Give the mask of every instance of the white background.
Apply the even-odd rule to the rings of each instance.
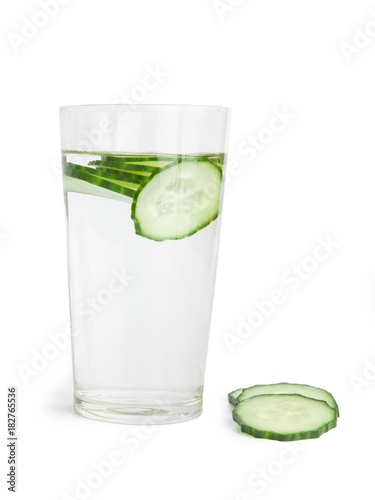
[[[6,491],[6,386],[19,386],[18,498],[58,499],[81,498],[76,486],[95,471],[94,463],[104,462],[117,449],[123,460],[99,486],[86,492],[86,498],[181,499],[209,500],[370,498],[373,491],[374,452],[375,342],[375,229],[374,225],[375,3],[359,0],[283,0],[224,0],[220,3],[212,0],[65,1],[47,21],[37,0],[1,2],[2,38],[0,230],[2,373],[1,491]],[[72,413],[72,379],[69,344],[30,377],[20,376],[20,366],[31,368],[34,359],[68,323],[68,308],[63,197],[59,174],[59,132],[58,109],[59,105],[127,101],[133,95],[139,102],[225,105],[233,108],[230,145],[231,173],[226,192],[217,283],[206,378],[204,412],[199,419],[183,424],[147,429],[99,423],[80,418]],[[287,453],[283,443],[254,439],[239,432],[225,394],[239,387],[282,381],[305,383],[329,389],[339,402],[341,414],[338,427],[316,440],[304,441]],[[286,300],[244,340],[236,334],[240,318],[245,320],[255,307],[253,302],[266,299],[276,287],[282,291]],[[165,73],[156,88],[145,95],[139,88],[150,67]],[[294,291],[285,280],[285,273],[301,264],[312,267]],[[320,238],[332,240],[336,247],[324,262],[311,261]],[[282,130],[272,136],[266,131],[275,113],[284,111],[293,116]],[[240,145],[250,137],[267,138],[260,151],[243,154]],[[232,353],[225,341],[225,333],[238,337]],[[28,20],[45,26],[24,31]],[[30,37],[15,40],[23,31]],[[265,469],[268,479],[258,479]]]

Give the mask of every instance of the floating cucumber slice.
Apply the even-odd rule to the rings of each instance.
[[[152,165],[149,163],[134,163],[117,161],[113,161],[93,160],[88,163],[88,165],[98,167],[113,168],[118,170],[122,170],[135,172],[146,173],[150,173],[159,172],[161,168],[171,164],[171,161],[167,162],[163,162],[159,165]]]
[[[336,411],[336,415],[339,416],[339,411],[337,403],[333,397],[332,394],[322,389],[312,386],[300,384],[278,383],[279,384],[256,385],[242,390],[241,394],[236,397],[237,403],[231,403],[234,404],[238,404],[251,397],[262,394],[298,394],[315,399],[324,401]]]
[[[117,163],[121,163],[127,165],[138,165],[143,168],[148,167],[155,167],[158,169],[166,167],[177,160],[180,161],[185,161],[189,160],[189,156],[178,154],[179,155],[144,156],[115,155],[109,156],[102,156],[101,160],[95,160],[89,163],[95,164],[98,162],[108,163],[106,162]],[[194,157],[195,160],[200,161],[210,161],[221,168],[223,167],[224,161],[224,155],[220,154],[208,156],[206,155],[198,155]]]
[[[148,179],[151,174],[149,173],[144,173],[131,171],[121,170],[113,168],[103,167],[96,167],[95,169],[91,169],[94,174],[97,175],[102,176],[108,179],[119,180],[123,180],[128,182],[132,182],[136,183],[140,185],[145,183]]]
[[[228,399],[231,404],[235,406],[239,403],[238,402],[237,397],[242,393],[243,389],[238,389],[228,394]]]
[[[129,182],[123,179],[112,178],[99,173],[94,169],[70,163],[64,163],[64,174],[66,176],[85,181],[91,184],[127,197],[133,198],[137,190],[140,186],[140,183],[136,182]]]
[[[113,154],[109,155],[102,155],[102,161],[118,161],[128,163],[144,163],[150,164],[154,163],[156,166],[160,166],[161,163],[165,162],[166,164],[170,163],[176,159],[176,157],[181,157],[181,155],[136,155],[122,154],[124,155],[118,154]]]
[[[107,171],[102,171],[97,168],[93,168],[71,163],[64,163],[64,171],[76,174],[78,173],[87,174],[88,176],[92,176],[101,178],[105,180],[110,180],[114,182],[124,186],[129,187],[136,190],[143,182],[147,177],[139,175],[140,180],[133,178],[130,172],[121,171],[120,175],[117,174],[115,169],[107,169]]]
[[[290,441],[317,438],[337,425],[336,411],[324,401],[310,398],[297,394],[273,394],[267,395],[263,394],[252,397],[238,404],[233,411],[233,419],[241,426],[241,431],[255,437],[283,441]]]
[[[132,197],[126,196],[99,186],[91,184],[90,182],[86,181],[66,175],[63,176],[64,191],[82,194],[92,195],[100,197],[124,202],[131,203],[132,201]]]
[[[218,216],[221,190],[221,170],[209,161],[197,161],[191,160],[182,160],[177,163],[151,175],[147,183],[138,190],[133,200],[132,207],[132,219],[134,220],[136,233],[147,238],[159,241],[178,239],[184,238],[193,234],[205,227]]]
[[[192,235],[212,222],[218,215],[220,206],[222,170],[218,162],[223,155],[202,156],[198,155],[194,157],[180,155],[146,156],[120,155],[116,156],[103,154],[101,160],[92,160],[85,166],[70,162],[64,162],[64,183],[65,191],[73,191],[126,201],[133,199],[131,213],[137,234],[156,241],[179,239]]]
[[[141,184],[148,180],[151,174],[150,172],[142,172],[130,171],[119,169],[108,167],[96,167],[95,171],[97,171],[99,175],[107,176],[114,176],[111,178],[116,178],[126,180],[131,180],[140,184]]]

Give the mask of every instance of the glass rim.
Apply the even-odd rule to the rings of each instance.
[[[60,112],[67,110],[82,111],[103,111],[108,108],[112,110],[119,108],[129,109],[141,109],[145,112],[148,107],[150,111],[159,108],[160,110],[167,109],[186,110],[190,109],[224,112],[230,112],[231,108],[223,106],[209,105],[181,104],[132,104],[120,103],[118,104],[114,103],[112,104],[93,104],[71,105],[60,106],[59,109]]]

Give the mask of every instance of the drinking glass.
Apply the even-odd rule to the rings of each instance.
[[[96,420],[135,424],[182,422],[199,416],[202,411],[202,399],[219,242],[229,119],[230,109],[213,106],[166,105],[83,105],[60,108],[62,155],[68,246],[68,265],[74,383],[74,408],[79,415]]]

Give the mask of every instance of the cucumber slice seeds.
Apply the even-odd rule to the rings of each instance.
[[[316,438],[336,426],[339,413],[338,405],[331,393],[322,389],[308,385],[298,384],[281,383],[277,384],[257,385],[244,389],[238,389],[228,394],[228,401],[236,407],[233,411],[233,419],[241,426],[241,431],[256,437],[284,441],[289,441]]]
[[[156,241],[175,240],[191,236],[208,225],[218,217],[221,197],[222,177],[222,167],[224,163],[224,155],[145,155],[113,154],[103,153],[99,159],[89,161],[86,166],[64,161],[64,188],[66,192],[78,192],[131,203],[131,216],[133,220],[136,234]],[[64,152],[64,157],[72,152]]]

